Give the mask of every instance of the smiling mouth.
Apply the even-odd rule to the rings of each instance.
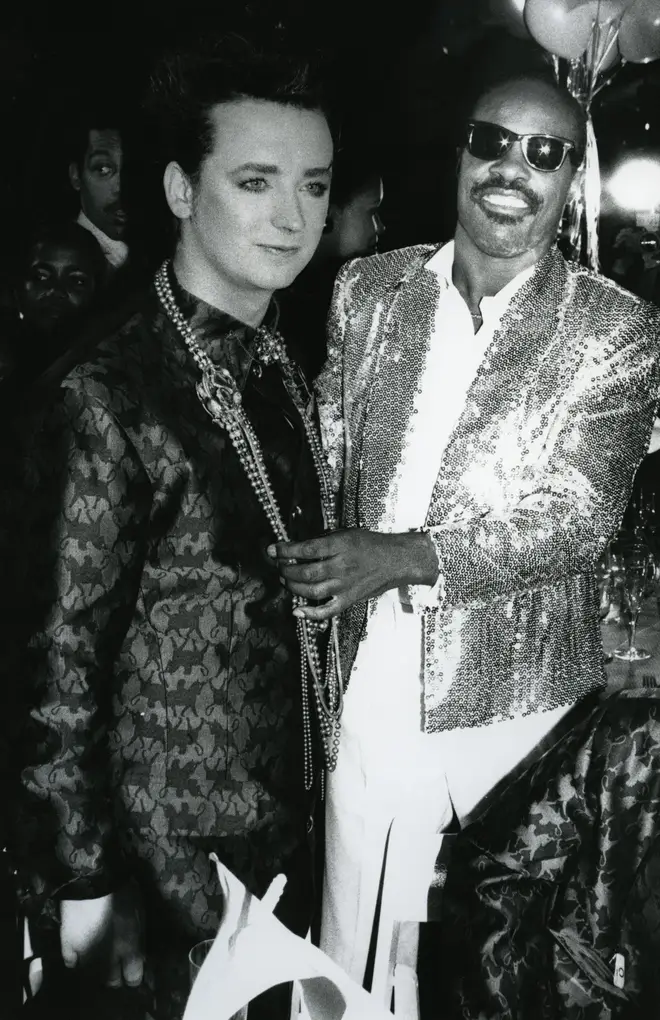
[[[497,213],[504,214],[508,213],[512,214],[529,213],[533,211],[530,202],[517,191],[498,189],[487,189],[479,195],[478,200],[487,210],[490,209]]]

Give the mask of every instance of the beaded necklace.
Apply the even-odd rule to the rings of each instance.
[[[201,373],[201,378],[196,385],[196,391],[202,405],[214,422],[226,431],[277,539],[289,542],[287,529],[270,480],[259,441],[242,405],[242,396],[234,378],[227,369],[216,366],[197,341],[193,330],[177,305],[169,278],[169,260],[165,260],[155,276],[155,288],[164,311],[179,333]],[[318,635],[327,625],[297,617],[297,633],[300,650],[304,744],[304,779],[306,791],[313,785],[313,766],[309,692],[311,686],[318,720],[326,768],[331,771],[335,768],[338,754],[343,693],[338,646],[337,622],[333,617],[325,664],[320,653]],[[261,327],[256,330],[254,354],[262,364],[280,363],[285,387],[301,418],[319,481],[324,527],[328,532],[337,528],[333,499],[320,440],[311,411],[305,399],[302,379],[288,356],[282,339],[278,334]],[[294,607],[306,604],[304,598],[293,596]]]

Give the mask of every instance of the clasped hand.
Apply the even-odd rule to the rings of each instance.
[[[390,589],[407,584],[434,584],[438,572],[436,555],[429,535],[414,532],[387,534],[360,529],[346,529],[313,539],[300,542],[279,542],[268,549],[269,555],[275,559],[283,582],[292,593],[310,600],[324,602],[319,606],[305,606],[294,610],[295,614],[316,621],[326,621],[356,603],[375,597]]]
[[[142,925],[142,911],[137,888],[130,883],[114,893],[88,900],[63,900],[60,905],[60,937],[62,957],[66,966],[72,968],[80,966],[93,969],[108,987],[118,987],[124,984],[133,988],[141,983],[143,976]]]

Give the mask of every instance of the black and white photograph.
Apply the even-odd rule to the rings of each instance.
[[[3,11],[0,50],[1,166],[0,359],[0,1018],[18,1020],[655,1020],[660,1019],[660,0],[334,0],[193,0],[37,1]]]

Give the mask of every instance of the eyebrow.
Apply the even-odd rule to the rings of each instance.
[[[276,164],[245,163],[236,168],[234,172],[243,172],[247,171],[267,175],[275,175],[280,173],[280,168]],[[332,163],[328,166],[310,168],[304,171],[303,178],[315,178],[321,176],[331,177]]]
[[[110,150],[102,148],[94,148],[96,149],[89,150],[87,155],[87,159],[91,159],[99,156],[109,158],[114,158]]]

